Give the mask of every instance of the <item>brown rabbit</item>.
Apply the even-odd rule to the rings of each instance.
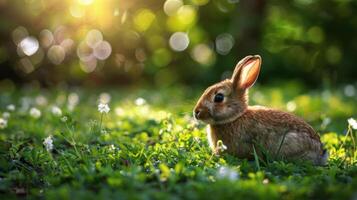
[[[259,55],[244,57],[237,65],[231,79],[224,80],[210,87],[203,93],[194,109],[194,114],[195,118],[209,124],[207,133],[209,142],[212,149],[215,153],[219,153],[219,148],[217,148],[217,143],[220,139],[227,148],[227,152],[240,158],[254,159],[254,150],[259,156],[266,155],[276,158],[283,158],[289,160],[297,160],[299,159],[311,161],[314,165],[323,165],[327,162],[328,155],[327,151],[323,150],[323,146],[318,135],[311,126],[301,119],[289,113],[259,106],[248,106],[248,89],[254,84],[258,77],[262,60]]]

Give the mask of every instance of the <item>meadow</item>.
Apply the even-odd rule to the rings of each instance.
[[[108,89],[58,88],[49,90],[43,89],[26,88],[0,93],[0,101],[0,195],[1,199],[185,199],[352,199],[357,197],[357,178],[356,123],[357,97],[354,86],[350,85],[334,89],[307,90],[297,84],[284,84],[284,86],[254,87],[250,94],[250,104],[261,104],[292,112],[308,121],[320,135],[330,154],[327,166],[316,166],[302,162],[290,163],[283,160],[276,161],[259,159],[252,161],[238,159],[227,154],[219,156],[212,154],[207,142],[204,124],[200,124],[192,118],[192,109],[202,90],[196,88],[180,87],[165,89]]]

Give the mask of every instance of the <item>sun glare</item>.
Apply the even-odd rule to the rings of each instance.
[[[89,5],[93,3],[95,1],[93,0],[77,0],[78,2],[79,3],[83,5]]]

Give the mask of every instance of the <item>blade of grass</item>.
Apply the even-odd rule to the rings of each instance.
[[[256,151],[254,144],[253,145],[253,150],[255,161],[256,166],[258,170],[259,171],[260,171],[260,167],[259,158]]]
[[[283,144],[285,140],[285,138],[288,132],[285,132],[280,142],[279,147],[276,153],[276,157],[277,159],[279,155]]]

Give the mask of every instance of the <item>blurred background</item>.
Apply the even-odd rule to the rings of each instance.
[[[250,54],[260,54],[263,58],[262,72],[259,80],[260,84],[277,84],[283,82],[294,82],[310,88],[334,86],[356,82],[357,64],[357,1],[349,0],[296,0],[292,1],[278,0],[103,0],[0,0],[0,88],[7,88],[30,83],[47,87],[60,85],[101,86],[117,86],[144,85],[167,87],[178,84],[202,87],[230,76],[235,65],[243,56]]]

